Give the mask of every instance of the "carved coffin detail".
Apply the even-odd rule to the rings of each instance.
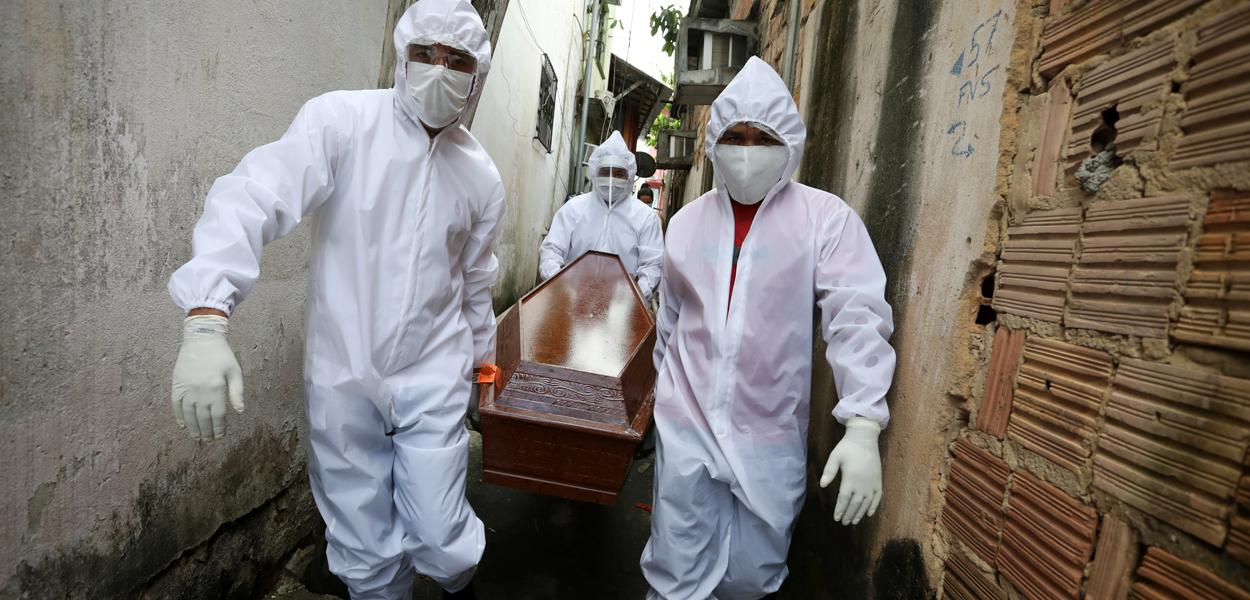
[[[483,437],[483,481],[530,491],[603,504],[613,503],[625,479],[635,449],[651,419],[655,373],[651,360],[655,337],[653,320],[633,281],[616,256],[595,252],[583,255],[519,301],[499,318],[496,354],[501,373],[494,387],[486,389],[479,400]]]

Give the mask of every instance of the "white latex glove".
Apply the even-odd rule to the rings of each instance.
[[[834,519],[845,525],[858,524],[863,517],[874,515],[882,496],[882,473],[878,442],[881,427],[877,422],[861,417],[853,417],[846,422],[844,436],[831,452],[820,481],[820,487],[826,487],[841,473],[841,482],[835,506]]]
[[[228,319],[220,316],[204,315],[187,317],[184,321],[183,342],[173,370],[172,399],[173,414],[180,428],[186,429],[192,438],[207,442],[224,437],[226,432],[225,407],[227,393],[233,409],[241,414],[244,409],[241,369],[227,341]]]

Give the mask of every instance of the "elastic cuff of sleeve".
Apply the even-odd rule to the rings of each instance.
[[[227,300],[218,300],[204,299],[188,303],[184,306],[180,306],[185,314],[193,310],[199,308],[207,308],[219,310],[226,313],[228,315],[232,314],[233,308],[232,303]]]
[[[869,418],[859,416],[855,416],[848,419],[845,424],[845,428],[860,428],[871,429],[878,432],[882,430],[881,424]]]

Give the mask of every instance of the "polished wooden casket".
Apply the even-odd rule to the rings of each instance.
[[[655,372],[651,356],[655,341],[654,321],[636,285],[616,256],[592,251],[580,257],[524,297],[498,318],[496,361],[499,369],[494,386],[483,385],[479,401],[483,450],[483,478],[485,482],[581,501],[613,504],[625,480],[636,448],[651,421]]]

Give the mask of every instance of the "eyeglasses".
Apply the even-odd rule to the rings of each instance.
[[[613,177],[623,179],[628,178],[628,170],[622,167],[605,167],[600,168],[598,172],[598,177]]]
[[[475,69],[477,60],[469,53],[452,47],[439,44],[422,44],[412,43],[407,46],[407,57],[409,61],[432,65],[443,64],[449,69],[466,73],[472,73]]]
[[[782,141],[765,131],[748,123],[742,122],[735,124],[724,132],[717,143],[724,145],[753,146],[779,146],[784,145]]]

